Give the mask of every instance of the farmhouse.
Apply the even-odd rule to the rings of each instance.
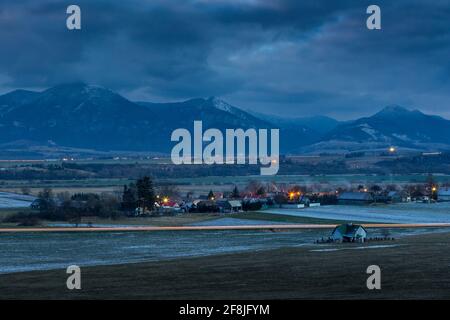
[[[446,187],[448,188],[443,188],[439,189],[437,196],[438,201],[450,201],[450,188]]]
[[[364,242],[367,236],[367,233],[365,229],[361,225],[347,224],[344,224],[337,226],[332,233],[331,237],[334,241],[347,242]]]
[[[242,202],[238,200],[220,200],[216,202],[216,203],[219,208],[220,212],[225,213],[234,213],[241,212],[242,210]]]
[[[182,210],[179,204],[176,202],[172,200],[169,200],[160,204],[159,203],[155,203],[155,208],[157,213],[162,214],[173,214],[180,213]]]
[[[365,192],[344,192],[338,196],[338,203],[340,204],[353,205],[360,205],[369,204],[373,202],[374,200],[373,196],[369,193]]]

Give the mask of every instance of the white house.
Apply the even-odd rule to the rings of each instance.
[[[336,241],[347,242],[363,242],[365,241],[367,237],[367,233],[365,229],[365,228],[360,225],[356,225],[349,223],[351,224],[343,224],[338,226],[334,229],[332,233],[331,238]]]

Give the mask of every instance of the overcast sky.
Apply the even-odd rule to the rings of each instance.
[[[218,96],[237,106],[271,114],[300,116],[320,114],[346,119],[371,114],[386,105],[397,104],[450,118],[450,2],[446,0],[397,0],[393,1],[267,0],[84,0],[65,1],[43,0],[0,0],[0,93],[17,88],[40,89],[67,82],[81,81],[110,88],[133,100],[174,101],[197,97]],[[66,27],[66,7],[77,3],[82,9],[82,31],[69,31]],[[382,30],[369,31],[366,27],[366,9],[369,4],[378,4],[382,11]]]

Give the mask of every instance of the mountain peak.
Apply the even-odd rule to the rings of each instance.
[[[411,111],[401,106],[397,105],[389,105],[384,108],[379,112],[376,114],[398,114],[407,113],[411,112]]]
[[[98,91],[111,92],[113,92],[111,90],[101,86],[87,84],[83,82],[72,82],[74,83],[69,83],[58,85],[48,89],[48,90],[45,91],[55,91],[68,92],[70,91],[75,92],[90,93]]]
[[[233,106],[232,106],[223,100],[220,99],[216,97],[210,97],[206,100],[210,102],[211,102],[214,107],[218,109],[223,111],[230,112],[233,110]]]
[[[117,99],[125,100],[126,99],[110,90],[101,86],[91,85],[81,82],[77,82],[73,83],[70,83],[58,85],[53,87],[46,90],[41,94],[40,99],[55,99],[63,101],[68,99],[69,101],[76,102],[80,103],[84,101],[91,101],[91,102],[104,100],[105,101],[109,101]]]

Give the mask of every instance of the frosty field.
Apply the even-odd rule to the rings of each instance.
[[[326,206],[302,209],[272,209],[265,211],[266,213],[303,217],[307,217],[324,219],[343,220],[347,220],[350,222],[367,221],[389,223],[446,223],[450,222],[450,202],[443,202],[439,203],[406,203],[385,205],[367,206],[358,206],[338,205]]]

